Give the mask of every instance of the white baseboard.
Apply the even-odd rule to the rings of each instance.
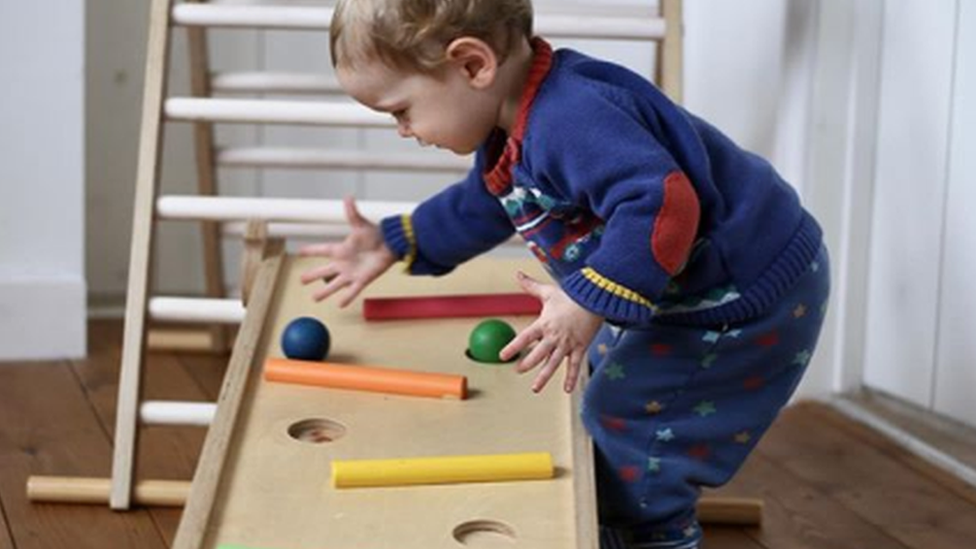
[[[53,279],[0,280],[0,361],[25,360],[47,360],[85,357],[87,351],[86,288],[84,280]]]

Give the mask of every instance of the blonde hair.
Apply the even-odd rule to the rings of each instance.
[[[445,61],[445,49],[452,40],[464,36],[476,38],[488,43],[502,62],[522,38],[531,39],[533,14],[531,0],[337,0],[330,30],[330,46],[333,65],[353,66],[360,62],[378,59],[393,67],[412,69],[427,73],[435,71]]]

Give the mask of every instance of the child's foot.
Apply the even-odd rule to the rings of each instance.
[[[655,534],[649,539],[636,540],[631,532],[600,526],[599,530],[600,536],[600,549],[699,549],[702,536],[702,531],[697,523],[693,523],[680,530]]]

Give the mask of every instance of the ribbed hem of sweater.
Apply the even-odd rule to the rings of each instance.
[[[759,316],[786,294],[809,268],[818,255],[822,246],[822,230],[813,217],[805,212],[799,227],[786,247],[762,274],[742,291],[738,299],[714,308],[687,313],[663,314],[656,317],[655,322],[664,324],[703,325],[733,324]]]
[[[804,214],[799,227],[785,248],[766,270],[742,292],[738,299],[713,308],[684,313],[658,314],[654,307],[625,298],[605,289],[588,278],[580,271],[567,276],[562,282],[563,290],[580,305],[613,323],[629,326],[646,325],[650,323],[690,325],[716,325],[737,323],[759,315],[781,298],[807,270],[819,252],[822,242],[822,232],[816,221],[808,214]]]

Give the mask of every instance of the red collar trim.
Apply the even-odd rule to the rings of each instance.
[[[512,181],[512,169],[520,161],[522,139],[526,128],[529,113],[535,98],[552,65],[553,59],[553,49],[543,38],[535,37],[531,42],[534,53],[533,59],[521,97],[515,122],[511,132],[506,142],[502,153],[491,169],[485,171],[484,177],[488,190],[494,195],[500,195],[507,191]]]

